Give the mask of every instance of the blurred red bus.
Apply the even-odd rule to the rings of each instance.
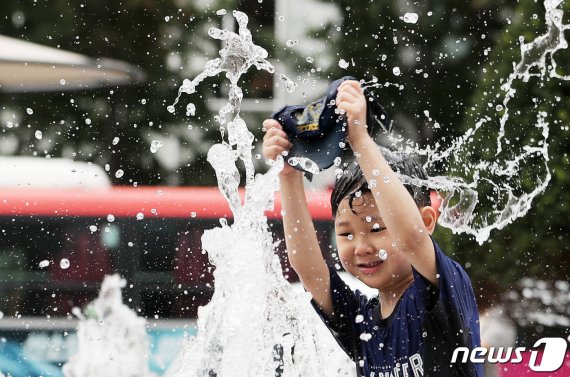
[[[195,318],[198,307],[207,303],[213,292],[212,266],[208,263],[207,255],[202,252],[200,239],[204,230],[219,226],[219,218],[225,217],[231,220],[232,215],[227,203],[216,187],[112,187],[95,189],[51,189],[0,188],[0,302],[5,316],[29,316],[38,317],[69,316],[73,306],[81,307],[96,297],[100,283],[105,275],[117,272],[127,279],[128,285],[124,292],[125,302],[143,316],[149,318]],[[309,193],[309,207],[315,222],[317,235],[322,245],[326,245],[324,253],[332,264],[333,258],[331,217],[328,191]],[[275,211],[266,213],[275,239],[283,239],[279,195],[276,195]],[[285,277],[292,282],[299,280],[288,264],[283,242],[278,249]]]

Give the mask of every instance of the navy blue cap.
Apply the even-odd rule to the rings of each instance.
[[[289,152],[287,159],[292,158],[306,158],[315,163],[319,171],[325,170],[334,164],[334,160],[341,155],[346,142],[347,132],[346,117],[341,114],[337,114],[335,102],[338,88],[343,81],[356,79],[351,76],[346,76],[331,83],[325,97],[320,98],[305,106],[298,105],[292,106],[287,106],[272,114],[272,118],[280,122],[289,139],[293,146]],[[379,124],[386,132],[390,126],[390,120],[387,113],[369,90],[364,90],[365,97],[369,100],[367,108],[367,117],[368,131],[372,133],[375,124]],[[292,166],[298,170],[307,172],[310,179],[311,175],[302,164],[297,164]]]

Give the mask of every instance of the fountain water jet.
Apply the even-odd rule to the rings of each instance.
[[[198,310],[198,337],[189,339],[176,366],[177,370],[169,374],[177,377],[190,376],[288,376],[348,375],[353,371],[353,364],[336,344],[309,304],[310,296],[293,290],[284,278],[264,212],[273,207],[274,192],[278,190],[278,176],[285,162],[280,157],[266,174],[255,174],[252,157],[253,135],[239,114],[243,93],[238,84],[239,78],[252,66],[273,73],[275,68],[266,60],[268,54],[264,49],[254,44],[247,26],[248,18],[243,12],[233,11],[239,26],[239,33],[213,28],[208,32],[211,37],[225,41],[219,57],[207,62],[203,72],[191,81],[184,80],[175,103],[168,109],[172,112],[182,93],[193,94],[198,84],[206,78],[224,72],[230,83],[229,99],[215,118],[222,126],[222,139],[227,128],[227,141],[213,145],[208,153],[207,159],[215,170],[219,189],[228,202],[234,216],[234,223],[230,226],[225,219],[220,219],[221,227],[206,230],[202,237],[202,246],[215,266],[215,291],[210,303]],[[238,192],[240,177],[236,164],[239,159],[243,162],[246,174],[245,197],[242,202]],[[228,121],[228,116],[234,113],[234,118]]]

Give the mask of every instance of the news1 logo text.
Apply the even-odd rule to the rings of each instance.
[[[467,347],[457,347],[452,356],[451,363],[466,363],[469,361],[475,364],[479,364],[487,362],[493,364],[517,364],[523,361],[522,353],[527,351],[526,347],[478,347],[471,349]],[[530,351],[530,357],[529,366],[532,371],[541,372],[552,372],[558,370],[563,364],[567,348],[567,342],[564,338],[546,337],[538,340]],[[537,348],[544,346],[542,354],[542,359],[538,361],[539,351]]]

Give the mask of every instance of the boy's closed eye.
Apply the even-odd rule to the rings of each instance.
[[[371,231],[371,232],[375,233],[376,232],[380,232],[386,229],[386,227],[377,223],[375,223],[372,228]]]
[[[386,227],[380,227],[376,228],[372,228],[371,230],[371,233],[375,233],[380,232],[386,229]]]

